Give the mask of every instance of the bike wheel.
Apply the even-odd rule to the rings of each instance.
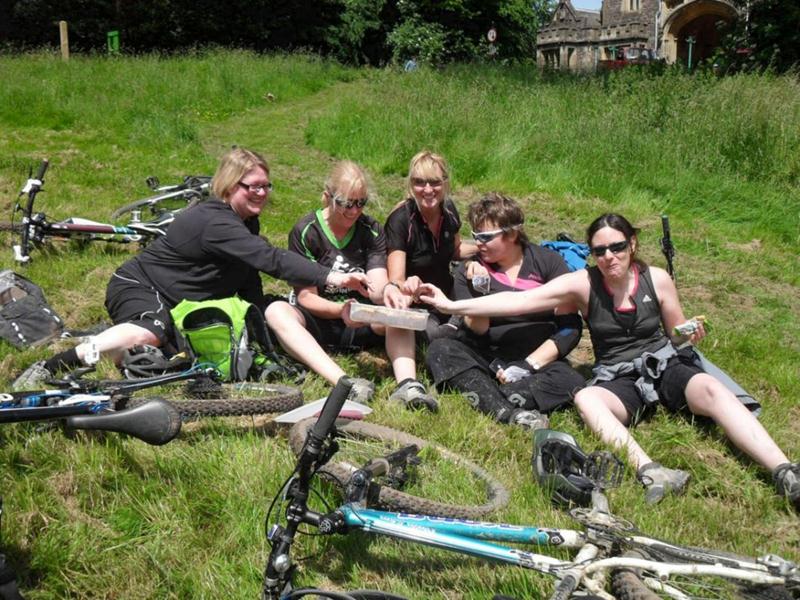
[[[111,219],[117,219],[135,210],[139,210],[146,211],[155,216],[167,211],[178,212],[196,204],[203,199],[202,193],[197,190],[185,190],[183,194],[176,196],[160,199],[157,197],[150,197],[138,200],[125,205],[115,210],[111,215]]]
[[[257,382],[222,383],[218,391],[210,394],[204,394],[202,398],[169,397],[165,398],[178,410],[182,418],[230,416],[244,416],[277,413],[282,413],[298,407],[303,403],[302,391],[295,387]],[[145,398],[127,397],[118,402],[117,408],[129,408],[147,402]]]
[[[792,600],[792,596],[784,585],[758,585],[729,578],[711,575],[685,574],[671,574],[666,578],[651,570],[635,568],[622,568],[612,572],[612,594],[619,600],[654,600],[680,598],[715,599]],[[697,557],[705,551],[686,548],[686,554],[682,559],[677,556],[658,556],[639,550],[626,552],[623,556],[635,558],[668,562],[698,562],[704,564],[710,564],[708,560],[709,554],[705,554],[706,560],[687,560],[689,555]]]
[[[420,450],[420,463],[414,466],[412,476],[406,481],[402,481],[403,489],[399,489],[397,473],[393,471],[387,480],[378,479],[379,493],[370,495],[369,503],[390,510],[457,518],[475,519],[504,507],[509,502],[509,494],[506,488],[485,470],[469,460],[439,445],[400,431],[372,423],[340,420],[337,424],[339,449],[330,462],[321,468],[321,472],[341,487],[345,486],[353,472],[376,458],[380,458],[405,446],[414,445]],[[295,455],[300,456],[308,434],[316,419],[307,419],[296,424],[290,432],[289,441]]]

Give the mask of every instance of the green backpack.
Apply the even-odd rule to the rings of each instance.
[[[292,372],[289,368],[283,366],[275,352],[261,311],[254,305],[236,296],[217,300],[197,301],[183,300],[170,312],[176,329],[181,335],[194,356],[195,363],[210,363],[217,369],[224,381],[242,381],[248,379],[263,379],[273,373]]]

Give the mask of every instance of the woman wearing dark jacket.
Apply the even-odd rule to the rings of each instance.
[[[162,238],[157,239],[140,254],[123,264],[113,275],[107,288],[106,307],[115,325],[88,341],[28,368],[15,382],[15,387],[33,387],[59,370],[96,362],[100,353],[119,361],[124,350],[137,345],[163,346],[174,339],[169,310],[183,299],[200,301],[236,295],[265,309],[260,277],[261,271],[276,278],[313,285],[331,285],[366,290],[367,280],[363,273],[336,273],[294,253],[273,246],[259,235],[258,217],[266,205],[272,188],[269,169],[265,159],[255,152],[237,147],[228,152],[222,159],[212,182],[214,197],[180,213]]]

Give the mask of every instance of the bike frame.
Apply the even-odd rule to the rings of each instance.
[[[57,222],[49,222],[45,213],[33,213],[36,196],[43,190],[44,176],[50,163],[45,159],[40,165],[36,175],[28,179],[19,196],[27,195],[27,200],[23,203],[17,202],[15,211],[22,211],[20,243],[13,246],[15,262],[26,265],[31,259],[31,246],[41,244],[47,236],[67,239],[74,238],[95,241],[102,241],[116,243],[140,243],[152,238],[165,235],[168,226],[174,219],[176,211],[165,211],[153,219],[146,221],[140,221],[140,210],[132,213],[130,222],[123,226],[97,222],[86,219],[73,217]]]
[[[610,569],[626,568],[646,568],[660,575],[675,574],[712,575],[760,585],[800,585],[800,575],[795,564],[771,555],[755,560],[745,559],[699,550],[691,550],[636,533],[633,525],[608,513],[606,498],[599,489],[593,493],[594,509],[575,509],[571,514],[585,526],[585,530],[556,529],[391,512],[366,508],[364,502],[369,488],[371,475],[363,470],[357,471],[348,483],[346,496],[352,500],[325,514],[310,510],[307,505],[311,481],[316,471],[335,454],[335,443],[326,447],[326,440],[331,438],[337,416],[349,391],[349,383],[344,376],[331,393],[309,435],[304,451],[300,454],[294,476],[285,487],[286,511],[286,527],[274,523],[267,535],[272,545],[264,575],[263,599],[278,600],[291,584],[292,567],[290,550],[299,526],[304,523],[315,527],[320,535],[346,534],[356,530],[516,566],[555,576],[559,580],[551,599],[566,599],[580,587],[607,600],[614,600],[605,590],[606,576]],[[686,562],[667,562],[617,555],[620,547],[664,552],[674,550],[673,555],[694,555],[694,559]],[[557,547],[578,550],[573,560],[565,560],[497,542],[531,545],[535,547]],[[668,591],[675,591],[666,584],[653,580],[648,584]]]

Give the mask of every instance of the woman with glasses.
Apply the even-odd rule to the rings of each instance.
[[[465,318],[465,336],[433,339],[428,349],[426,363],[437,385],[460,391],[474,407],[498,421],[535,429],[548,426],[548,420],[543,414],[571,402],[571,392],[584,385],[584,379],[563,359],[577,345],[581,334],[581,321],[573,305],[566,305],[499,319],[473,315]],[[477,262],[488,273],[481,282],[478,277],[469,277],[463,264],[456,273],[453,295],[457,300],[485,296],[493,298],[502,291],[514,294],[539,287],[569,271],[560,254],[530,243],[523,229],[524,217],[520,207],[513,199],[491,192],[470,206],[468,216],[478,251]],[[434,289],[444,298],[443,292],[424,283],[419,290]]]
[[[656,462],[638,445],[627,428],[658,402],[673,412],[688,409],[691,413],[713,419],[723,430],[734,445],[772,473],[777,491],[800,508],[800,463],[791,463],[751,412],[719,381],[696,366],[691,348],[680,346],[686,342],[696,343],[705,336],[702,320],[694,320],[693,331],[685,335],[675,333],[675,328],[686,322],[673,281],[663,269],[648,266],[637,258],[638,241],[635,228],[622,215],[605,214],[594,221],[587,230],[587,242],[596,261],[596,266],[563,276],[546,285],[520,293],[507,293],[471,300],[453,302],[431,285],[424,289],[422,299],[445,313],[469,315],[473,318],[504,317],[553,309],[568,303],[577,306],[589,326],[596,362],[589,385],[576,394],[575,403],[584,421],[605,443],[625,451],[637,471],[637,478],[645,486],[647,502],[659,502],[665,495],[682,493],[689,480],[689,472],[667,468]]]
[[[222,158],[211,184],[214,197],[180,213],[170,226],[165,236],[156,240],[135,257],[123,264],[113,275],[107,288],[106,307],[115,325],[86,342],[28,368],[14,383],[19,387],[35,387],[61,369],[72,368],[97,361],[100,354],[106,354],[119,363],[124,350],[141,345],[161,347],[175,342],[169,310],[185,299],[200,301],[236,295],[264,309],[266,302],[262,291],[260,273],[306,285],[328,285],[365,291],[368,279],[364,273],[344,273],[273,246],[259,236],[258,217],[267,204],[272,187],[268,164],[258,153],[237,146]]]
[[[325,350],[348,351],[384,345],[400,387],[415,388],[418,392],[402,401],[409,408],[437,409],[436,401],[417,380],[414,357],[413,332],[356,322],[350,318],[350,304],[356,299],[379,304],[383,303],[383,293],[387,283],[386,258],[386,243],[383,229],[377,221],[363,212],[368,200],[369,185],[366,174],[360,166],[350,161],[343,161],[336,165],[326,183],[322,195],[322,207],[302,217],[289,234],[289,249],[339,273],[366,273],[370,289],[354,292],[341,286],[300,284],[295,286],[294,303],[276,302],[269,306],[266,313],[268,324],[286,351],[334,385],[345,372]],[[373,382],[356,378],[354,382],[352,398],[364,402],[370,400],[374,392]]]

